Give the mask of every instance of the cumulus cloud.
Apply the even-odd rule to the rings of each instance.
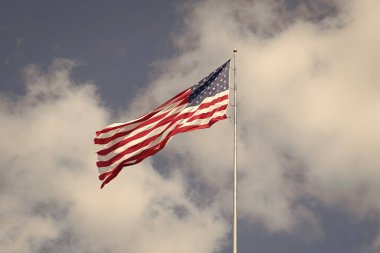
[[[380,147],[380,71],[380,34],[374,30],[380,22],[378,0],[327,1],[222,1],[208,0],[192,3],[184,8],[185,18],[183,30],[173,39],[178,51],[178,56],[155,64],[158,76],[148,89],[137,97],[125,115],[141,115],[197,81],[232,55],[232,48],[238,48],[239,140],[238,160],[239,168],[239,216],[245,222],[262,225],[270,232],[293,233],[314,241],[324,236],[320,218],[310,202],[350,214],[357,219],[378,219],[380,215],[379,187]],[[91,142],[94,131],[110,123],[110,112],[99,103],[94,84],[72,82],[69,72],[76,64],[68,60],[58,60],[47,71],[31,65],[25,70],[26,95],[18,98],[7,98],[7,94],[2,94],[0,100],[1,139],[0,150],[1,177],[0,216],[3,222],[0,231],[1,251],[18,252],[108,252],[163,252],[171,251],[190,252],[215,252],[223,246],[223,239],[228,233],[231,204],[232,125],[228,120],[218,123],[211,129],[176,136],[159,156],[125,170],[104,191],[99,191],[94,167],[95,151]],[[167,173],[161,173],[154,160],[168,159]],[[379,248],[379,238],[363,248],[375,251]]]
[[[220,247],[219,241],[224,238],[227,227],[215,208],[200,209],[186,194],[182,177],[174,174],[170,177],[163,178],[156,172],[148,161],[119,176],[121,182],[112,184],[104,190],[100,190],[95,164],[96,158],[92,141],[95,131],[109,123],[109,112],[100,103],[93,83],[75,83],[70,77],[71,69],[75,67],[75,62],[61,59],[54,62],[48,69],[44,70],[34,65],[28,66],[24,72],[26,87],[25,96],[7,98],[6,94],[2,94],[0,101],[1,140],[0,147],[1,182],[0,209],[1,224],[0,233],[0,252],[173,252],[213,252]]]
[[[184,31],[175,40],[180,51],[178,56],[156,65],[162,72],[160,79],[151,84],[151,89],[144,95],[159,103],[167,92],[180,91],[178,83],[190,84],[232,55],[231,51],[235,46],[239,51],[237,55],[239,106],[239,204],[241,217],[244,221],[261,224],[271,232],[286,231],[292,233],[308,228],[310,234],[317,238],[323,235],[318,215],[306,200],[312,199],[327,207],[351,214],[360,219],[378,218],[380,214],[378,196],[380,179],[379,175],[380,159],[377,153],[380,148],[380,102],[379,83],[380,35],[374,29],[380,22],[377,12],[380,8],[379,2],[371,0],[360,1],[215,1],[202,1],[188,7]],[[206,201],[216,201],[228,216],[231,204],[231,139],[232,125],[227,122],[217,124],[211,131],[201,131],[180,136],[169,146],[170,154],[177,153],[182,159],[182,165],[189,180],[195,177],[201,189],[207,188]]]

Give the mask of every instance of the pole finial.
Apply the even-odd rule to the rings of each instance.
[[[237,49],[235,47],[233,50],[234,53],[237,53]]]

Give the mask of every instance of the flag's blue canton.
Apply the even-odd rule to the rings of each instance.
[[[202,103],[205,98],[214,96],[218,93],[229,89],[229,66],[230,60],[229,60],[205,78],[192,87],[191,88],[191,93],[189,96],[189,101],[188,106],[197,106]]]

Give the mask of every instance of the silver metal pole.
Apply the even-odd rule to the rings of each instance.
[[[234,49],[233,51],[234,55],[233,59],[234,63],[233,69],[234,75],[234,146],[233,165],[233,253],[237,253],[237,97],[236,76],[236,66],[235,61],[237,50],[238,49]]]

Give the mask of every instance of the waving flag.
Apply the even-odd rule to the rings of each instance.
[[[130,166],[138,163],[147,157],[153,155],[165,147],[166,143],[176,134],[190,131],[198,129],[208,128],[218,121],[227,118],[226,113],[228,104],[229,90],[229,68],[230,60],[229,60],[195,85],[180,93],[151,112],[131,121],[123,123],[114,123],[101,130],[96,132],[96,138],[93,140],[98,147],[98,158],[97,165],[99,173],[99,178],[102,182],[101,188],[115,177],[116,177],[123,167]]]

